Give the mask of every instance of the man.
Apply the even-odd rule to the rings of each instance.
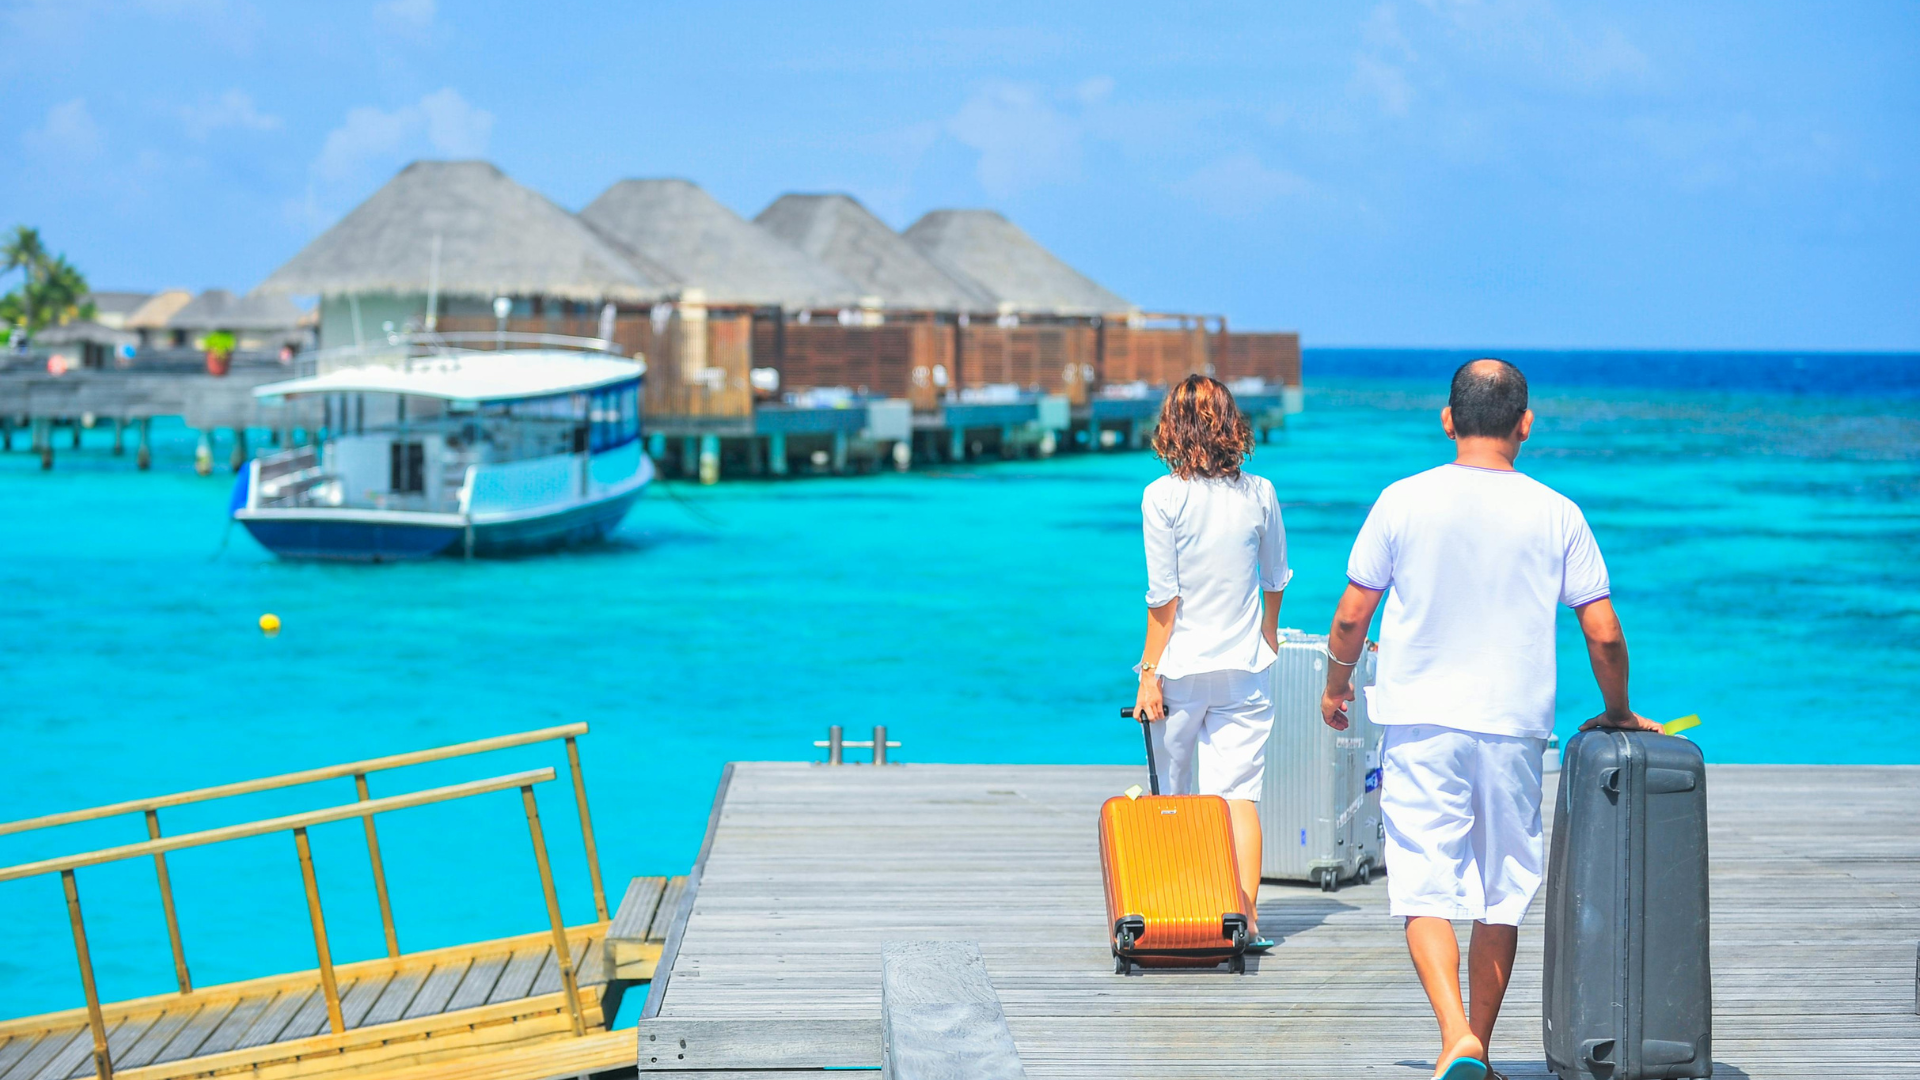
[[[1376,502],[1352,549],[1346,589],[1332,624],[1323,715],[1330,727],[1346,729],[1353,674],[1380,599],[1386,595],[1375,684],[1369,690],[1369,717],[1382,726],[1382,806],[1391,914],[1405,918],[1409,952],[1441,1028],[1436,1078],[1480,1080],[1489,1074],[1487,1050],[1511,972],[1519,923],[1542,882],[1544,861],[1541,812],[1542,754],[1552,729],[1556,685],[1555,622],[1559,603],[1575,609],[1606,710],[1582,726],[1658,730],[1628,707],[1628,655],[1601,555],[1580,510],[1571,501],[1513,468],[1533,423],[1523,373],[1504,361],[1482,358],[1457,370],[1440,425],[1457,444],[1456,461],[1391,484]],[[1469,954],[1470,1017],[1461,996],[1455,919],[1474,921]]]

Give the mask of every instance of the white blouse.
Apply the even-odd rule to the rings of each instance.
[[[1148,581],[1146,604],[1152,609],[1179,598],[1173,632],[1157,669],[1165,679],[1221,670],[1264,671],[1276,657],[1261,635],[1262,591],[1282,591],[1289,581],[1284,528],[1275,490],[1268,479],[1243,472],[1238,480],[1159,478],[1147,486],[1141,503]]]

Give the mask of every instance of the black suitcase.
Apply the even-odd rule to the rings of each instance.
[[[1579,734],[1566,746],[1557,796],[1547,879],[1543,1003],[1546,1058],[1561,1080],[1661,1080],[1712,1076],[1706,789],[1702,752],[1689,740],[1655,733],[1600,730]]]

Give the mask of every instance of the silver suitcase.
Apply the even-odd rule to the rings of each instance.
[[[1349,729],[1338,733],[1324,723],[1319,707],[1326,680],[1326,636],[1282,629],[1277,659],[1271,670],[1275,720],[1267,750],[1262,796],[1259,807],[1263,838],[1262,875],[1264,879],[1309,881],[1331,891],[1344,881],[1367,882],[1382,866],[1383,833],[1379,798],[1381,729],[1367,719],[1364,687],[1372,684],[1377,654],[1370,642],[1353,676],[1357,695],[1348,708]]]

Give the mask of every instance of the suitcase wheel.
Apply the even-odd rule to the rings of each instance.
[[[1370,883],[1372,874],[1372,864],[1370,860],[1363,860],[1357,869],[1355,880],[1358,884],[1364,886]]]
[[[1230,972],[1234,974],[1244,974],[1246,969],[1246,961],[1244,955],[1234,955],[1229,959],[1228,964]]]
[[[1126,975],[1130,973],[1131,967],[1131,963],[1126,957],[1116,954],[1115,957],[1115,973],[1118,975]]]
[[[1339,882],[1336,869],[1328,868],[1321,872],[1320,883],[1322,890],[1326,892],[1333,892],[1337,890]]]

